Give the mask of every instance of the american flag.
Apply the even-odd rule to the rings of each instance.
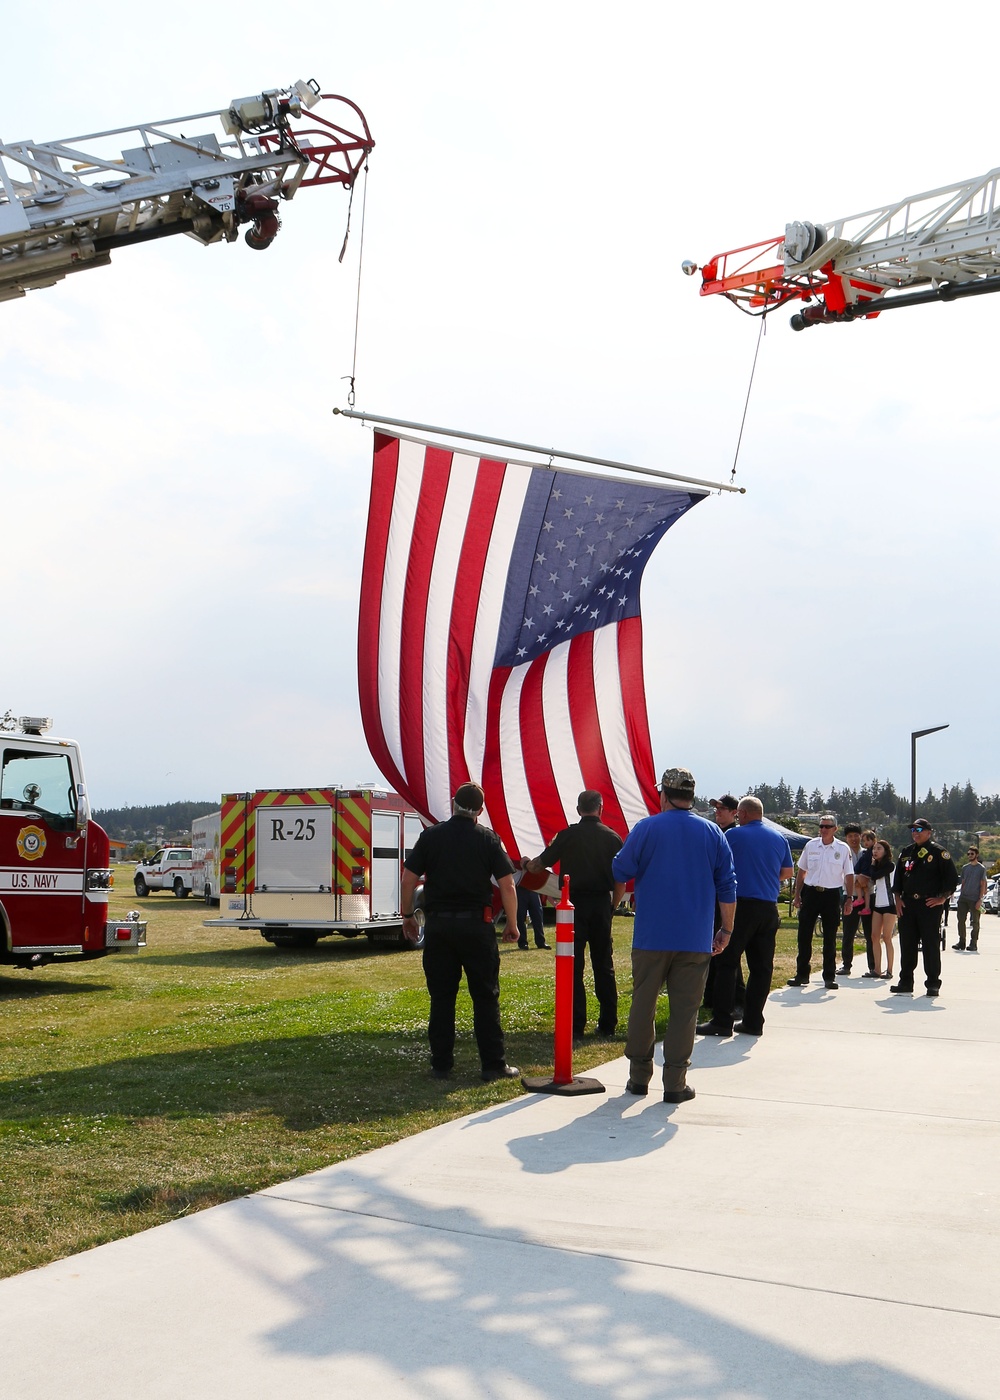
[[[370,752],[387,780],[431,821],[448,818],[452,793],[465,781],[479,782],[486,793],[486,817],[513,856],[537,854],[558,830],[576,819],[576,797],[586,787],[604,794],[604,820],[622,834],[658,806],[643,684],[639,587],[646,562],[665,531],[706,493],[495,460],[377,432],[359,615],[359,684],[362,718]]]

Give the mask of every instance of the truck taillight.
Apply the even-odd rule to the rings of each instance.
[[[133,935],[131,930],[119,928],[116,932],[116,940],[122,942],[130,942]]]

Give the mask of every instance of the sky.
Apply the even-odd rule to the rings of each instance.
[[[789,220],[826,221],[989,170],[1000,162],[992,88],[970,61],[942,70],[925,35],[901,33],[896,6],[870,4],[862,33],[818,17],[774,24],[769,45],[744,6],[566,3],[302,3],[288,12],[250,0],[236,12],[178,1],[167,12],[95,0],[86,10],[56,0],[6,17],[0,138],[56,138],[224,107],[234,98],[309,77],[359,103],[372,129],[357,355],[359,409],[724,481],[732,467],[759,325],[681,274],[680,264],[781,233]],[[0,306],[0,575],[4,591],[0,710],[53,715],[56,732],[81,741],[94,806],[211,798],[228,791],[379,780],[364,742],[356,691],[357,605],[370,475],[371,431],[338,417],[354,352],[360,209],[341,265],[347,193],[322,186],[282,206],[283,231],[266,252],[175,237],[114,253],[111,263]],[[919,746],[918,789],[971,780],[980,793],[1000,791],[1000,762],[988,709],[1000,668],[991,619],[998,510],[996,349],[1000,299],[987,297],[794,334],[783,311],[766,322],[736,473],[746,495],[710,495],[664,537],[642,585],[647,702],[656,766],[690,766],[703,796],[784,778],[809,790],[889,778],[908,792],[910,731],[948,723]],[[976,3],[962,16],[970,34],[992,13]]]

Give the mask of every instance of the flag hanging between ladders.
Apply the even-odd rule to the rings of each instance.
[[[644,566],[665,530],[708,493],[500,461],[377,433],[359,616],[359,688],[363,724],[371,753],[386,779],[424,815],[436,821],[451,816],[451,795],[463,781],[478,781],[486,793],[486,817],[513,855],[536,855],[557,831],[575,819],[578,792],[589,787],[604,794],[604,820],[622,834],[658,806],[644,692],[639,587]]]

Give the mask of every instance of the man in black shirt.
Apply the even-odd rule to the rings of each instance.
[[[900,965],[898,984],[891,987],[889,991],[899,994],[912,994],[919,947],[922,951],[927,996],[934,997],[940,991],[941,973],[940,923],[942,910],[958,883],[958,874],[950,853],[932,839],[933,828],[926,819],[918,818],[910,827],[914,842],[901,851],[894,871],[892,887],[899,917]]]
[[[603,798],[598,791],[586,790],[579,795],[577,807],[579,822],[559,832],[537,858],[521,862],[526,869],[537,872],[559,863],[559,876],[569,875],[569,895],[574,907],[575,953],[574,966],[573,1037],[579,1040],[583,1035],[586,1022],[586,991],[584,981],[584,951],[589,943],[596,995],[599,1003],[598,1035],[613,1036],[617,1028],[618,997],[613,960],[612,915],[624,892],[625,885],[615,882],[610,863],[623,844],[617,833],[602,823]]]
[[[423,966],[431,1004],[428,1028],[432,1076],[443,1079],[451,1075],[454,1059],[456,997],[464,970],[474,1011],[474,1032],[481,1060],[483,1082],[519,1076],[520,1070],[507,1064],[499,1006],[499,954],[492,917],[492,879],[497,880],[509,929],[516,928],[517,908],[513,866],[495,832],[477,823],[485,802],[480,786],[467,782],[454,793],[452,818],[422,831],[405,862],[401,888],[405,936],[415,944],[419,932],[413,916],[415,891],[420,877],[424,877],[425,936]]]

